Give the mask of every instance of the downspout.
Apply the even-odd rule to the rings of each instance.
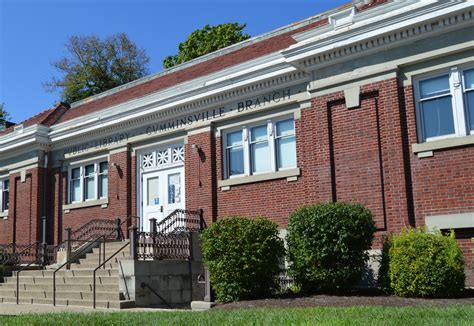
[[[44,152],[44,162],[43,183],[43,200],[41,213],[41,217],[42,241],[43,244],[46,243],[46,209],[47,199],[46,197],[48,193],[47,181],[48,167],[49,159],[48,152]]]
[[[62,218],[63,210],[62,212],[63,190],[63,165],[64,161],[60,160],[59,172],[58,199],[58,227],[57,231],[58,237],[58,243],[62,243]]]

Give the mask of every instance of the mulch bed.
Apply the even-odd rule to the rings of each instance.
[[[283,295],[265,299],[241,301],[223,304],[217,304],[213,309],[235,309],[258,308],[285,308],[308,307],[339,307],[364,306],[410,307],[418,306],[443,307],[458,304],[469,304],[474,305],[474,291],[471,290],[466,292],[464,296],[460,298],[450,299],[434,299],[404,298],[385,295],[379,292],[369,292],[365,291],[353,292],[341,295],[332,295],[320,294],[307,296],[291,294]]]

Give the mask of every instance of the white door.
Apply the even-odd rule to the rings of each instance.
[[[142,215],[141,222],[143,231],[147,232],[151,229],[149,219],[154,218],[159,222],[171,213],[176,209],[185,209],[184,194],[184,167],[170,169],[145,173],[143,174],[142,185]]]

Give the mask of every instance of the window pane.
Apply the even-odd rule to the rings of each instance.
[[[264,126],[260,126],[252,128],[251,129],[251,142],[264,141],[268,139],[267,132],[267,125],[262,125]]]
[[[108,162],[101,162],[100,165],[100,171],[101,175],[103,173],[108,173]]]
[[[276,131],[277,137],[289,135],[293,135],[294,133],[294,120],[292,119],[287,120],[278,122],[277,121],[276,127]]]
[[[252,170],[252,172],[262,172],[270,170],[270,152],[268,142],[259,143],[253,144],[251,146]]]
[[[474,91],[471,91],[466,93],[467,100],[467,108],[469,116],[469,120],[470,130],[474,130]]]
[[[95,179],[93,175],[92,176],[85,178],[84,182],[85,184],[85,199],[94,199],[96,198],[95,193]]]
[[[228,157],[228,166],[229,176],[243,174],[244,170],[243,147],[239,147],[235,148],[231,148],[227,149]]]
[[[159,190],[159,177],[153,177],[147,179],[147,189],[148,193],[147,196],[148,200],[147,205],[149,206],[156,205],[160,205]]]
[[[426,138],[452,134],[454,133],[454,128],[453,113],[452,106],[451,97],[449,96],[426,101],[422,102],[422,111],[424,127],[425,137]]]
[[[89,165],[85,167],[85,176],[93,176],[94,174],[94,165]]]
[[[0,207],[0,211],[5,211],[9,209],[9,180],[5,180],[3,183],[2,200],[2,207]]]
[[[236,132],[228,133],[227,136],[227,147],[236,146],[238,146],[242,144],[242,131],[238,131]]]
[[[71,196],[71,202],[75,202],[80,200],[80,180],[74,180],[72,181],[71,182],[71,190],[70,188]]]
[[[174,173],[176,174],[172,174],[168,175],[168,203],[171,204],[176,203],[180,203],[181,201],[181,192],[180,173]]]
[[[449,86],[449,75],[445,75],[426,80],[420,82],[420,90],[421,98],[425,98],[450,93]]]
[[[277,156],[278,168],[283,168],[296,167],[296,146],[295,137],[281,138],[277,139]]]
[[[99,197],[102,198],[107,197],[108,189],[108,177],[105,173],[105,175],[100,175],[99,178]]]
[[[474,88],[474,69],[471,69],[464,72],[465,85],[465,88],[468,89]]]
[[[71,175],[72,179],[78,179],[80,176],[80,168],[75,168],[71,170]]]

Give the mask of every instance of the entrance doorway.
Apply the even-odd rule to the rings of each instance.
[[[140,179],[141,183],[140,190],[140,212],[141,222],[140,228],[145,232],[150,232],[150,219],[154,218],[159,222],[167,216],[177,209],[185,209],[184,156],[184,147],[182,146],[172,146],[154,151],[147,151],[141,155],[141,160]]]

